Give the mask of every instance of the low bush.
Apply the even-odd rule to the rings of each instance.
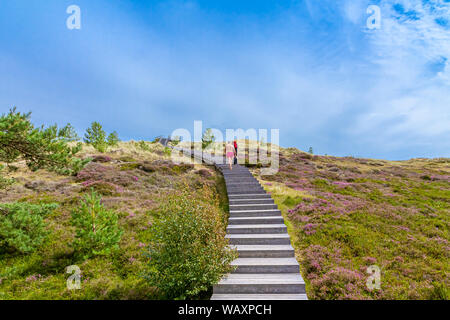
[[[102,128],[101,124],[97,122],[92,122],[91,127],[87,129],[84,140],[87,144],[91,145],[98,151],[102,153],[106,152],[108,144],[107,144],[105,131]]]
[[[168,147],[165,147],[164,152],[165,155],[169,157],[170,157],[172,153],[172,149]]]
[[[103,129],[101,124],[97,122],[92,122],[91,127],[86,130],[84,139],[85,143],[91,145],[98,151],[102,153],[106,152],[109,147],[113,147],[118,146],[120,140],[116,131],[111,133],[107,136],[106,132]]]
[[[30,253],[36,250],[44,241],[48,234],[45,222],[44,217],[49,214],[59,206],[56,204],[41,204],[17,203],[0,204],[0,251],[9,252]]]
[[[111,133],[108,136],[107,140],[107,144],[112,147],[117,147],[120,141],[119,136],[118,138],[118,133],[115,131]]]
[[[170,299],[181,298],[192,298],[209,289],[226,273],[231,271],[230,262],[237,257],[235,252],[228,248],[228,242],[225,238],[225,230],[223,213],[219,208],[217,196],[206,186],[196,192],[195,198],[187,187],[180,191],[174,191],[166,196],[158,212],[159,216],[151,228],[151,240],[147,254],[148,260],[148,267],[145,277],[150,284],[158,288],[161,293]]]
[[[101,197],[96,192],[92,190],[91,194],[86,195],[84,201],[81,202],[80,207],[72,212],[72,223],[76,228],[76,235],[73,244],[76,254],[81,255],[85,259],[94,256],[100,256],[107,255],[119,248],[117,247],[123,233],[118,226],[118,216],[115,212],[105,209],[101,203]]]
[[[148,144],[144,141],[141,141],[137,143],[137,146],[144,151],[149,151],[147,152],[151,151],[151,150]]]

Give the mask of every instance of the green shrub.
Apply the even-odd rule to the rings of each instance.
[[[231,271],[230,263],[236,256],[235,252],[227,247],[228,242],[225,238],[224,216],[219,208],[218,200],[214,193],[206,186],[197,191],[194,198],[188,188],[165,195],[165,199],[158,212],[160,217],[151,226],[151,240],[146,255],[149,259],[148,268],[145,277],[151,285],[157,287],[163,295],[170,299],[179,298],[183,299],[197,296],[202,292],[206,291],[220,280],[223,275]]]
[[[106,133],[103,129],[101,124],[97,122],[92,122],[91,127],[87,129],[84,140],[86,143],[91,145],[97,150],[100,152],[106,152],[108,144],[107,145],[106,137]]]
[[[212,144],[214,143],[216,139],[214,135],[213,134],[212,129],[209,128],[204,131],[202,138],[202,149],[206,149],[207,148]]]
[[[68,174],[76,174],[86,162],[75,157],[76,153],[80,152],[82,148],[81,142],[70,146],[69,142],[76,141],[78,138],[74,132],[73,127],[69,124],[64,127],[59,129],[56,125],[46,128],[42,127],[37,128],[31,123],[30,118],[31,113],[24,114],[19,112],[14,108],[7,114],[3,114],[0,118],[0,161],[9,164],[13,163],[17,161],[24,160],[29,168],[34,171],[43,168],[52,171]]]
[[[440,283],[435,281],[435,282],[432,283],[433,289],[429,297],[430,300],[449,300],[450,298],[450,289],[444,284],[446,283]]]
[[[59,206],[56,204],[42,204],[38,205],[26,203],[13,203],[9,204],[0,204],[0,251],[13,251],[23,253],[30,253],[34,251],[41,245],[49,233],[45,228],[44,216],[49,214]]]
[[[107,139],[107,145],[113,147],[118,146],[118,145],[120,141],[119,136],[118,138],[118,134],[115,130],[114,132],[110,133]]]
[[[165,147],[164,152],[165,155],[169,157],[170,157],[172,153],[172,149],[168,147]]]
[[[85,143],[91,145],[98,151],[102,153],[106,152],[108,147],[112,147],[117,146],[120,140],[116,131],[110,133],[107,138],[106,133],[103,129],[101,124],[97,122],[92,122],[91,127],[86,130],[84,139]]]
[[[141,141],[137,143],[137,146],[144,151],[151,151],[150,147],[148,145],[145,141]]]
[[[76,253],[81,255],[85,258],[96,256],[107,255],[118,248],[118,244],[123,233],[118,226],[118,216],[115,212],[105,209],[101,203],[101,197],[96,192],[92,190],[91,194],[86,195],[84,201],[81,202],[80,207],[72,212],[72,223],[76,228],[76,235],[73,244]]]
[[[171,144],[172,146],[176,146],[180,143],[181,139],[181,137],[177,136],[173,137],[171,139]]]

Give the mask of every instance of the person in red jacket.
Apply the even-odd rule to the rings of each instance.
[[[237,142],[238,141],[234,140],[235,156],[234,160],[234,164],[238,165],[237,164],[237,159],[238,147]]]

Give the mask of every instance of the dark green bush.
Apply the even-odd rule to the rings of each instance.
[[[85,138],[84,139],[85,143],[92,145],[97,151],[102,152],[106,152],[108,144],[107,145],[106,137],[106,133],[103,129],[101,124],[97,122],[93,122],[90,128],[88,128],[85,134]]]
[[[137,146],[144,151],[151,151],[151,150],[148,144],[144,141],[141,141],[137,143]]]
[[[165,147],[164,152],[165,155],[169,157],[170,157],[172,153],[172,149],[168,147]]]
[[[225,238],[225,230],[223,212],[219,210],[218,200],[212,190],[205,186],[201,189],[196,191],[195,196],[186,188],[180,191],[175,191],[165,196],[163,204],[158,212],[160,217],[153,223],[151,230],[151,240],[146,255],[149,259],[147,271],[145,277],[150,284],[158,288],[163,295],[170,299],[179,298],[183,299],[195,297],[209,289],[220,280],[223,275],[231,271],[230,263],[236,256],[235,252],[228,248],[228,242]]]
[[[118,145],[120,141],[119,136],[118,138],[118,134],[115,130],[114,132],[110,133],[107,139],[107,145],[113,147],[118,146]]]
[[[101,196],[92,190],[91,194],[86,195],[84,201],[81,202],[80,207],[72,212],[72,223],[76,228],[76,235],[73,244],[76,254],[80,255],[84,258],[88,258],[94,256],[102,256],[107,255],[118,249],[118,244],[123,233],[118,226],[118,216],[114,211],[106,210],[101,203]]]
[[[36,128],[31,122],[30,117],[31,113],[24,114],[19,112],[14,108],[7,114],[3,114],[0,118],[0,161],[9,164],[13,163],[17,161],[24,160],[29,168],[34,171],[43,168],[48,170],[66,174],[77,174],[89,160],[82,160],[75,157],[82,147],[81,143],[70,145],[68,144],[78,139],[70,123],[64,127],[59,129],[56,125],[47,128],[41,127]]]
[[[209,128],[204,131],[202,138],[202,149],[206,149],[207,148],[212,144],[214,143],[216,139],[214,135],[213,134],[212,129]]]
[[[103,129],[101,124],[97,122],[92,122],[91,127],[86,130],[84,139],[85,143],[93,146],[99,152],[103,153],[107,151],[108,147],[112,147],[117,146],[120,140],[116,131],[113,132],[107,136],[105,131]]]
[[[40,205],[25,203],[13,203],[9,204],[0,204],[0,251],[12,251],[22,253],[30,253],[34,251],[41,245],[49,233],[45,228],[44,216],[49,214],[59,206],[56,204],[40,204]]]

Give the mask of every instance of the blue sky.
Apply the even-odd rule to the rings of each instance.
[[[150,139],[178,128],[193,129],[193,120],[202,120],[205,127],[280,129],[280,144],[285,147],[294,146],[306,151],[311,145],[318,154],[395,159],[419,157],[450,157],[450,0],[371,0],[307,0],[285,1],[249,0],[134,1],[104,0],[0,0],[0,105],[3,113],[15,105],[22,111],[32,111],[35,124],[72,123],[82,134],[92,121],[100,121],[107,131],[117,130],[122,139]],[[73,3],[81,8],[82,30],[66,29],[66,8]],[[368,30],[366,8],[373,3],[381,8],[381,30]]]

